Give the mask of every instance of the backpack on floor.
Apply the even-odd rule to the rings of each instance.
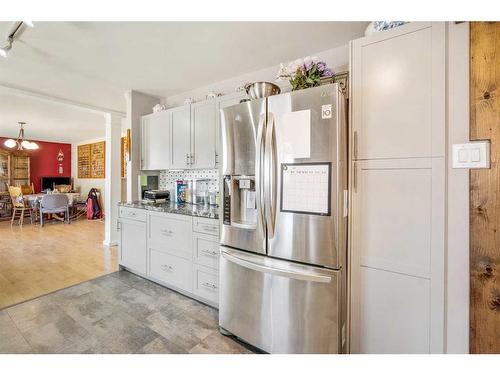
[[[86,203],[87,210],[86,215],[88,220],[92,220],[101,219],[103,215],[102,212],[99,202],[97,190],[95,188],[91,188],[93,189],[90,189]]]

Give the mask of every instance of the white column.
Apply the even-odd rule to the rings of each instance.
[[[105,238],[103,242],[104,246],[112,246],[117,245],[117,233],[118,205],[121,195],[121,179],[120,172],[121,168],[120,159],[121,135],[121,117],[110,114],[105,114],[106,137],[105,178]]]

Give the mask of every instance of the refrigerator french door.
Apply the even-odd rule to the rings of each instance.
[[[220,287],[219,325],[222,329],[267,352],[274,353],[339,353],[345,351],[345,335],[346,297],[345,286],[346,232],[347,153],[345,101],[338,87],[334,84],[269,97],[232,106],[221,111],[223,143],[223,220],[221,234]]]

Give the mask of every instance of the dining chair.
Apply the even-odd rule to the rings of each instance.
[[[43,196],[40,202],[39,208],[40,216],[40,224],[43,228],[43,214],[47,214],[64,213],[65,217],[64,221],[69,224],[70,220],[69,211],[69,203],[68,198],[66,194],[48,194]]]
[[[31,224],[33,224],[33,208],[27,205],[23,198],[22,187],[10,186],[8,188],[12,203],[13,209],[11,221],[11,227],[15,221],[16,215],[19,215],[19,225],[22,227],[25,214],[26,210],[29,212]]]
[[[58,185],[54,184],[53,186],[53,190],[58,192],[61,193],[67,193],[71,192],[73,186],[64,184]]]
[[[21,190],[23,195],[33,194],[35,193],[34,188],[34,186],[32,182],[31,184],[27,185],[21,185]]]

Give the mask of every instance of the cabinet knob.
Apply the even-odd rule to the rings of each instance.
[[[170,230],[164,230],[166,229],[160,231],[163,235],[168,236],[172,236],[174,232]]]
[[[205,287],[210,289],[215,290],[217,289],[217,286],[214,284],[206,282],[203,282],[201,285]]]
[[[212,257],[215,257],[219,254],[215,251],[205,250],[202,250],[203,253]]]
[[[163,265],[161,266],[162,270],[167,271],[165,272],[173,271],[173,267],[169,265]]]
[[[216,232],[216,227],[212,226],[205,225],[204,227],[203,225],[203,229],[206,231],[212,232]]]

